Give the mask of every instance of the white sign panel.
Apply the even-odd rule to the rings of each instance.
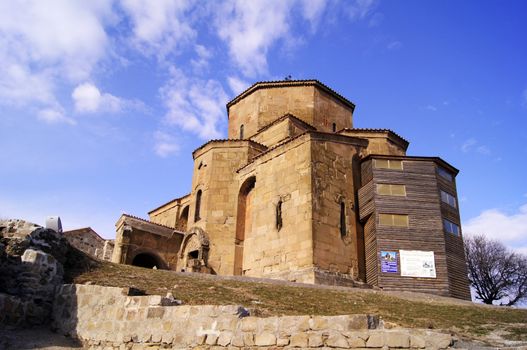
[[[400,258],[401,276],[418,277],[432,278],[436,278],[435,260],[433,251],[416,251],[400,250]]]

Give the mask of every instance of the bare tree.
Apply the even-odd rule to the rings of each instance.
[[[464,242],[469,275],[469,279],[476,293],[476,297],[486,304],[491,304],[495,301],[501,301],[510,306],[515,304],[527,298],[527,257],[521,254],[515,253],[508,249],[501,243],[497,241],[488,239],[481,235],[469,237],[465,237]]]

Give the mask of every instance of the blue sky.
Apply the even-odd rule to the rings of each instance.
[[[354,127],[390,128],[410,141],[409,155],[439,156],[461,170],[457,182],[464,232],[480,232],[503,241],[511,247],[527,253],[527,74],[527,3],[523,1],[332,1],[312,0],[195,2],[191,1],[30,1],[26,3],[0,0],[0,218],[22,218],[42,224],[48,215],[60,215],[66,228],[91,226],[104,237],[114,237],[114,223],[123,212],[147,218],[147,211],[190,190],[193,150],[209,139],[226,137],[226,102],[256,81],[282,79],[289,74],[295,79],[318,79],[356,103]]]

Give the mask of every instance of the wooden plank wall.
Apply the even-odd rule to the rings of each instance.
[[[449,280],[445,244],[435,163],[431,160],[404,160],[403,170],[373,169],[373,184],[372,188],[375,205],[375,214],[373,218],[378,217],[378,213],[395,214],[404,214],[409,216],[409,228],[382,226],[376,222],[377,253],[376,262],[380,257],[380,251],[396,251],[400,260],[399,250],[417,250],[434,252],[436,268],[436,278],[420,278],[400,276],[400,265],[398,261],[398,273],[381,273],[377,262],[378,282],[379,287],[395,290],[412,290],[433,293],[443,295],[449,295]],[[377,183],[396,184],[402,184],[406,186],[407,197],[376,195],[375,188]]]
[[[379,272],[378,261],[377,244],[375,228],[375,216],[371,215],[368,219],[364,225],[365,245],[366,267],[366,283],[376,286],[378,285],[378,278]]]
[[[374,185],[373,181],[369,181],[366,185],[359,189],[358,193],[359,209],[359,216],[361,221],[365,219],[374,212],[375,207],[374,196]]]
[[[462,233],[458,236],[445,232],[444,233],[445,244],[447,259],[448,274],[450,289],[450,296],[458,298],[470,300],[471,298],[468,277],[468,273],[466,263]],[[441,213],[443,217],[457,224],[461,227],[461,223],[459,211],[459,202],[457,199],[457,193],[455,180],[451,182],[445,179],[441,176],[437,174],[438,190],[442,190],[450,194],[455,196],[458,203],[455,208],[441,201]]]

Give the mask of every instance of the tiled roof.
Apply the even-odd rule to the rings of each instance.
[[[348,131],[353,132],[353,131],[364,132],[378,133],[379,132],[387,132],[392,134],[400,139],[405,142],[409,144],[409,141],[408,141],[398,134],[389,129],[384,129],[366,128],[345,128],[338,131],[338,133],[340,133],[344,131]]]
[[[293,80],[271,81],[263,81],[257,82],[244,91],[229,102],[227,104],[227,110],[231,106],[258,89],[272,88],[276,87],[297,86],[316,86],[335,97],[343,103],[348,106],[354,110],[355,106],[352,102],[326,85],[315,79],[310,79],[308,80]]]
[[[264,126],[257,131],[257,133],[259,133],[269,128],[273,125],[288,118],[294,119],[305,125],[308,129],[316,130],[316,128],[310,124],[302,120],[294,115],[290,113],[287,113],[282,116],[268,124]]]
[[[224,143],[231,142],[248,141],[249,143],[253,143],[266,149],[268,148],[264,145],[252,140],[248,139],[212,139],[214,140],[210,140],[201,146],[196,149],[192,152],[193,155],[198,151],[202,149],[211,143],[218,143],[216,142]]]
[[[142,221],[146,223],[162,227],[173,230],[178,232],[180,232],[174,229],[176,228],[165,225],[156,223],[155,223],[151,221],[135,216],[128,214],[122,214],[122,216],[123,216],[141,221]]]

